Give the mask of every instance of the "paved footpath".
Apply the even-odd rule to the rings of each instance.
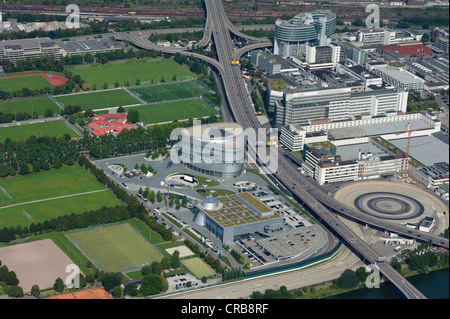
[[[102,189],[100,190],[92,191],[74,194],[60,196],[58,197],[49,198],[37,200],[26,202],[8,205],[6,206],[0,207],[0,209],[3,209],[21,205],[31,204],[34,203],[41,202],[58,199],[72,197],[82,195],[90,194],[100,192],[106,191],[109,189]]]

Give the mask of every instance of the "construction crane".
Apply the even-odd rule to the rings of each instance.
[[[408,123],[406,132],[400,132],[395,133],[396,135],[405,134],[405,133],[408,135],[407,138],[406,158],[406,161],[404,171],[404,177],[407,177],[408,166],[409,162],[410,141],[411,137],[411,133],[415,131],[425,130],[427,129],[434,128],[431,126],[417,129],[413,130],[411,128],[411,123]]]

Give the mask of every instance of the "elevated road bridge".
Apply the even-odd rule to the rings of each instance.
[[[279,150],[275,160],[279,161],[277,172],[264,172],[274,176],[305,206],[309,208],[320,220],[344,240],[367,263],[376,264],[384,278],[389,281],[408,299],[425,299],[427,298],[386,262],[379,262],[381,256],[363,240],[354,233],[350,228],[340,221],[334,212],[339,213],[354,220],[376,226],[381,229],[387,229],[406,236],[425,241],[431,239],[434,244],[448,249],[448,240],[440,237],[415,231],[368,216],[337,201],[321,191],[312,181],[298,172],[295,164]],[[263,39],[251,38],[237,31],[225,15],[221,1],[211,0],[204,0],[207,12],[207,20],[204,37],[201,43],[205,44],[213,37],[219,61],[202,55],[183,50],[158,46],[153,44],[145,38],[134,34],[123,38],[138,47],[145,49],[157,50],[174,54],[178,53],[205,61],[215,68],[222,80],[226,98],[235,120],[245,128],[262,128],[254,112],[250,97],[246,90],[240,71],[240,66],[231,62],[239,59],[249,49],[266,47],[271,45],[270,41]],[[232,33],[255,42],[249,46],[234,53],[231,37]],[[267,170],[264,166],[253,165],[256,169]],[[249,149],[250,153],[257,154],[256,150]]]

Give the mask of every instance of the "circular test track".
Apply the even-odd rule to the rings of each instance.
[[[436,213],[448,212],[448,208],[446,204],[434,195],[413,185],[383,181],[358,181],[345,186],[336,191],[334,198],[342,203],[355,208],[364,213],[377,218],[390,221],[413,222],[418,222],[426,216],[432,216]]]

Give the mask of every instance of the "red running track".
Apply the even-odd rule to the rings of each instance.
[[[38,75],[43,76],[44,76],[44,78],[54,86],[58,86],[63,85],[67,82],[68,79],[64,77],[58,75],[38,74],[27,74],[23,75],[18,75],[12,76],[0,77],[0,79],[12,78],[19,77],[38,76]]]

